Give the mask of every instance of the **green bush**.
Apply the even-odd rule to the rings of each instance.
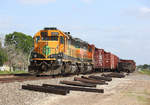
[[[10,71],[12,72],[8,71],[0,71],[0,74],[17,74],[26,73],[28,72],[21,70],[23,71]]]
[[[150,70],[146,69],[141,70],[139,71],[140,73],[150,75]]]

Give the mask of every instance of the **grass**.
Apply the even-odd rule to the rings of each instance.
[[[150,75],[150,70],[147,70],[146,69],[138,71],[142,74]]]
[[[0,71],[0,75],[3,74],[17,74],[26,73],[28,72],[21,70],[23,71]]]
[[[144,102],[148,102],[148,98],[147,98],[144,96],[136,96],[138,100],[139,101]]]
[[[150,98],[150,93],[148,91],[144,90],[144,92],[132,92],[130,91],[126,93],[127,96],[131,98],[133,97],[137,99],[135,100],[139,100],[137,101],[141,102],[142,105],[150,105],[150,100],[149,96]]]

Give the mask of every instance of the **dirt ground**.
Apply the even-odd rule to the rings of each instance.
[[[100,88],[105,90],[105,92],[103,93],[95,93],[79,92],[71,91],[71,93],[66,96],[62,96],[56,95],[52,97],[47,97],[38,101],[35,103],[32,104],[35,105],[150,105],[150,76],[140,74],[136,72],[124,78],[119,79],[114,77],[112,82],[109,82],[109,85],[98,86],[97,88]]]

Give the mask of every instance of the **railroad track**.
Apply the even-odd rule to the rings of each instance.
[[[49,79],[63,77],[60,75],[51,76],[47,75],[37,75],[37,76],[29,74],[30,73],[22,73],[20,74],[1,74],[0,77],[0,83],[4,83],[17,82],[30,81],[34,80]],[[63,76],[65,77],[68,76],[66,77],[72,76],[74,75],[65,75],[67,76]]]
[[[19,82],[28,81],[37,80],[46,79],[59,78],[63,76],[59,75],[53,76],[43,75],[39,75],[35,76],[27,73],[23,74],[25,73],[21,74],[8,74],[0,75],[0,83],[4,83]],[[68,75],[65,77],[70,77],[75,75]]]
[[[34,80],[48,79],[53,78],[51,77],[43,77],[29,76],[25,76],[21,77],[16,77],[4,78],[0,78],[0,83],[4,83],[17,82],[29,81]]]
[[[37,76],[29,74],[30,73],[24,73],[20,74],[8,74],[0,75],[0,83],[4,83],[19,82],[28,81],[37,80],[46,79],[59,78],[63,76],[59,75],[52,76],[46,75],[37,75]],[[70,77],[75,75],[69,75],[66,77]]]
[[[27,73],[19,73],[17,74],[0,74],[0,78],[2,76],[31,76],[31,74]]]
[[[40,77],[39,75],[39,77],[32,75],[28,73],[23,73],[21,74],[4,74],[0,75],[0,83],[5,83],[16,82],[20,82],[34,80],[47,79],[54,78],[51,76],[44,76]]]
[[[63,77],[61,75],[53,76],[49,76],[45,75],[41,76],[34,76],[30,74],[26,73],[22,73],[24,74],[8,74],[0,75],[0,83],[5,83],[18,82],[29,81],[36,80],[47,79],[58,78]],[[104,74],[102,73],[93,73],[90,75],[99,74]],[[76,75],[74,75],[70,75],[68,76],[67,77],[71,76],[69,77],[74,76]],[[105,74],[107,74],[106,72]]]

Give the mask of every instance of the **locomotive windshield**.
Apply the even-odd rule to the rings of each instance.
[[[50,40],[53,41],[58,41],[58,36],[50,36]]]
[[[42,40],[50,40],[50,36],[47,36],[43,37],[42,35]]]
[[[58,41],[58,36],[46,36],[42,37],[42,40],[51,41]]]

